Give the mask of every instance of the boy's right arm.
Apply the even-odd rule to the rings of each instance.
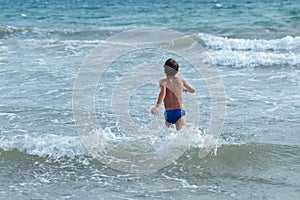
[[[162,103],[165,97],[166,93],[166,86],[165,84],[161,79],[160,84],[160,93],[159,93],[156,105],[151,109],[151,113],[153,114],[157,114],[158,112],[159,107]]]

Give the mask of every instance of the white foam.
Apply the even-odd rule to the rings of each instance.
[[[209,52],[212,58],[217,65],[226,66],[245,67],[268,66],[282,66],[291,65],[293,66],[300,65],[300,54],[290,53],[282,53],[264,52],[260,52],[238,51],[232,51],[222,50],[220,51],[211,51]]]
[[[300,37],[295,37],[287,36],[283,38],[270,40],[256,39],[241,39],[221,37],[207,34],[200,33],[198,36],[205,46],[209,54],[217,65],[226,66],[244,67],[267,66],[284,66],[289,65],[296,66],[300,65]]]
[[[25,135],[7,136],[0,136],[0,148],[5,151],[9,151],[15,149],[16,149],[22,152],[26,152],[27,154],[40,156],[41,157],[49,157],[54,159],[58,159],[63,157],[67,157],[74,158],[75,156],[84,155],[87,153],[80,141],[80,138],[75,136],[62,136],[50,134],[39,135],[37,134],[23,134]]]

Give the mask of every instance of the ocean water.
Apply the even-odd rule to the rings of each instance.
[[[298,199],[300,195],[300,17],[300,2],[289,0],[284,1],[266,0],[261,1],[251,0],[230,1],[226,0],[188,0],[184,1],[174,0],[167,2],[145,0],[139,1],[97,0],[34,1],[0,0],[0,7],[0,189],[0,199],[194,199]],[[171,29],[190,36],[199,42],[209,55],[215,64],[223,81],[226,94],[226,115],[223,130],[214,148],[204,157],[199,157],[198,153],[202,148],[201,141],[194,141],[185,153],[169,165],[156,171],[138,174],[115,170],[93,157],[81,142],[73,114],[72,101],[74,85],[80,66],[97,45],[116,34],[143,27],[155,27]],[[110,133],[118,134],[118,128],[111,113],[107,112],[111,96],[111,82],[119,80],[120,72],[111,67],[100,82],[96,92],[95,105],[99,122],[104,130],[110,129]],[[211,98],[204,81],[198,77],[179,55],[178,59],[182,65],[180,75],[184,76],[197,90],[195,95],[199,102],[199,112],[200,122],[197,127],[204,136],[210,123],[211,111]],[[154,118],[148,114],[150,107],[155,104],[159,89],[158,85],[145,85],[142,89],[133,91],[130,101],[130,114],[141,127]],[[138,63],[148,63],[157,62],[162,64],[169,54],[162,52],[156,52],[150,49],[137,56],[133,53],[119,59],[114,63],[117,68],[120,64],[123,70]],[[143,143],[132,144],[124,142],[131,151],[152,149]],[[132,80],[129,84],[133,85],[140,80]],[[161,71],[161,77],[157,77],[157,81],[165,75]],[[162,127],[164,120],[159,117]]]

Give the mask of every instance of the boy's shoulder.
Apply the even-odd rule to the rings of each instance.
[[[167,81],[167,79],[165,78],[160,80],[159,81],[160,86],[161,85],[165,85]]]
[[[160,85],[166,85],[168,80],[168,78],[163,78],[165,79],[161,79],[159,82]],[[185,81],[183,77],[176,77],[175,76],[176,80],[183,82]]]

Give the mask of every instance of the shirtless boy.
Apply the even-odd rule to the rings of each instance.
[[[174,123],[176,127],[176,130],[180,130],[186,124],[184,114],[185,116],[185,112],[183,102],[183,92],[187,92],[194,93],[195,89],[181,77],[176,77],[177,72],[178,74],[179,67],[178,63],[174,59],[170,58],[165,62],[164,67],[164,73],[166,74],[166,78],[159,81],[160,91],[156,105],[151,109],[151,113],[155,115],[158,114],[159,106],[164,102],[165,111],[164,116],[165,114],[165,124],[169,127]]]

